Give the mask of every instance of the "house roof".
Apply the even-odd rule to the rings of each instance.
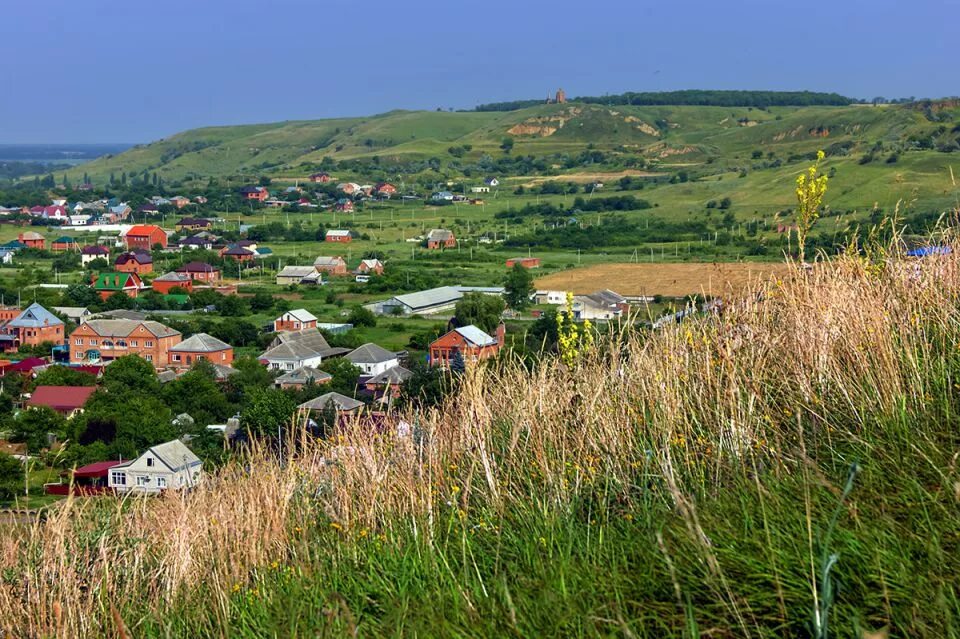
[[[413,372],[399,365],[391,368],[367,380],[367,383],[378,384],[376,385],[400,384],[413,376]]]
[[[159,322],[150,320],[142,321],[127,319],[92,319],[83,324],[102,337],[126,337],[130,335],[138,328],[142,326],[154,336],[159,338],[179,335],[179,332]]]
[[[446,241],[454,238],[454,234],[450,230],[444,229],[432,229],[429,233],[427,237],[428,241]]]
[[[217,352],[232,349],[232,346],[206,333],[198,333],[170,348],[170,352]]]
[[[385,362],[397,359],[396,353],[387,350],[374,343],[366,343],[346,355],[344,358],[356,364],[372,364]]]
[[[331,404],[337,411],[351,411],[363,406],[364,403],[336,392],[330,392],[304,403],[299,406],[299,408],[309,410],[325,410]]]
[[[626,303],[627,300],[621,295],[609,289],[605,289],[588,295],[583,296],[598,304],[603,305],[611,306]]]
[[[43,235],[39,233],[31,231],[28,231],[21,234],[21,238],[24,240],[41,240],[45,239]]]
[[[295,309],[283,314],[288,315],[301,322],[309,322],[318,320],[313,314],[304,309]],[[281,320],[283,317],[281,315]]]
[[[91,463],[77,468],[72,471],[65,471],[61,474],[67,476],[72,474],[74,478],[89,478],[106,476],[108,470],[124,462],[117,460],[111,460]]]
[[[179,440],[174,440],[154,446],[148,449],[141,457],[147,454],[152,454],[159,459],[174,472],[202,464],[201,460],[185,445]],[[136,460],[131,460],[118,465],[113,468],[123,468],[132,464]]]
[[[132,236],[139,237],[147,237],[153,234],[154,232],[159,231],[164,232],[161,228],[155,225],[134,225],[127,231],[126,236],[128,237]]]
[[[316,383],[323,383],[332,379],[332,375],[315,367],[301,367],[293,371],[284,374],[276,378],[275,382],[282,384],[306,384],[312,381]]]
[[[36,368],[49,365],[49,362],[41,358],[33,357],[28,357],[13,364],[5,368],[5,371],[26,373],[32,371]]]
[[[467,325],[469,326],[460,327],[454,330],[470,343],[475,346],[479,347],[496,345],[498,343],[496,339],[491,336],[474,325]]]
[[[336,266],[340,264],[345,264],[344,260],[340,257],[318,256],[315,260],[314,265],[315,267],[320,266]]]
[[[231,255],[242,256],[255,255],[254,251],[248,249],[243,247],[234,245],[229,248],[224,253],[224,255]]]
[[[76,244],[76,240],[68,236],[62,236],[53,241],[54,244]]]
[[[115,264],[119,265],[126,264],[132,261],[134,261],[141,265],[153,263],[152,256],[147,253],[141,252],[128,252],[120,255],[115,259]]]
[[[40,328],[46,326],[52,326],[63,325],[63,322],[57,317],[38,303],[33,303],[15,318],[9,322],[8,326],[22,328]]]
[[[220,270],[203,262],[194,261],[185,264],[177,269],[175,270],[178,272],[192,272],[211,273]]]
[[[85,307],[77,307],[59,306],[57,307],[53,307],[53,310],[73,320],[78,320],[83,317],[90,314],[90,311]]]
[[[103,272],[99,274],[93,284],[93,287],[98,290],[110,290],[119,291],[128,288],[137,288],[139,279],[134,273]]]
[[[206,227],[212,225],[212,223],[209,219],[190,217],[184,217],[176,224],[182,226],[202,226]]]
[[[375,268],[384,264],[378,259],[364,259],[360,262],[365,265],[369,268]]]
[[[327,237],[345,237],[350,236],[350,230],[329,230],[325,233]]]
[[[46,406],[58,411],[71,411],[83,407],[89,398],[96,390],[96,386],[37,386],[27,402],[27,406]]]
[[[109,251],[106,247],[98,245],[89,245],[91,246],[86,246],[81,249],[81,254],[90,255],[108,255]]]
[[[169,282],[186,283],[191,281],[191,278],[187,275],[183,273],[169,272],[153,279],[154,282],[160,281],[161,282]]]
[[[278,277],[300,277],[302,278],[315,273],[315,267],[311,266],[286,266],[278,273]]]
[[[247,186],[240,189],[240,193],[244,194],[253,193],[257,193],[261,192],[265,190],[265,188],[261,186]]]
[[[306,329],[304,330],[278,333],[276,339],[269,349],[260,356],[260,360],[299,360],[317,357],[328,357],[347,353],[349,349],[334,347],[330,347],[323,335],[317,329]]]

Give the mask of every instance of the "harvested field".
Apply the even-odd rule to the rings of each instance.
[[[625,263],[621,264],[604,264],[567,270],[536,279],[537,289],[570,291],[576,294],[585,294],[604,289],[610,289],[625,295],[648,295],[681,296],[700,293],[715,295],[741,289],[763,278],[787,273],[787,265],[783,263]]]

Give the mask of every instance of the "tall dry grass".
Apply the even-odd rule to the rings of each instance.
[[[117,632],[118,618],[134,632],[140,620],[200,599],[225,621],[233,592],[259,568],[275,561],[295,561],[316,525],[374,533],[401,529],[429,537],[437,520],[480,513],[487,518],[514,506],[563,515],[575,499],[600,491],[613,503],[654,498],[676,511],[700,544],[716,593],[747,635],[750,626],[701,529],[693,496],[722,488],[730,477],[763,470],[783,474],[808,472],[805,456],[813,442],[864,440],[880,415],[924,410],[933,380],[942,377],[943,354],[957,349],[960,336],[960,257],[954,253],[917,262],[894,258],[872,262],[856,256],[838,258],[809,270],[794,268],[784,278],[758,283],[748,295],[729,301],[721,312],[649,334],[612,333],[607,343],[570,369],[554,361],[530,370],[516,362],[471,370],[459,391],[441,410],[399,416],[414,426],[412,435],[370,433],[358,422],[331,441],[303,442],[280,462],[266,448],[254,448],[194,491],[151,499],[68,499],[31,527],[0,530],[0,627],[18,636],[88,637]]]

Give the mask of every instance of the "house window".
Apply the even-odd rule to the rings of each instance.
[[[138,346],[138,342],[135,340],[131,340],[129,344],[130,344],[131,347],[136,347]]]
[[[117,471],[111,472],[111,482],[113,485],[126,486],[126,476],[125,472]]]
[[[153,362],[153,358],[151,354],[147,354],[146,356],[145,354],[145,360],[149,362]]]
[[[95,339],[90,339],[89,342],[90,345],[93,346],[97,345],[97,340]]]
[[[146,465],[149,467],[153,467],[154,465],[154,459],[148,457],[146,460]]]
[[[172,357],[173,361],[178,362],[182,361],[181,360],[181,356],[178,354],[174,354]]]
[[[145,486],[149,485],[150,481],[150,477],[146,476],[138,476],[137,479],[137,486]]]
[[[164,477],[158,477],[157,480],[157,484],[158,488],[166,488],[167,486],[166,478]]]
[[[153,347],[153,342],[151,341],[145,341],[145,347],[149,348]]]
[[[75,341],[75,345],[82,346],[83,344],[83,339],[81,338],[76,338]]]

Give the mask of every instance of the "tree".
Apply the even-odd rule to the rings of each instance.
[[[94,375],[77,369],[59,365],[55,365],[46,368],[38,374],[35,380],[35,386],[93,386],[97,383]]]
[[[479,293],[466,293],[457,303],[455,309],[456,320],[460,326],[474,325],[488,333],[494,332],[501,321],[501,316],[505,306],[503,298],[499,296]]]
[[[98,305],[100,301],[99,296],[96,291],[89,286],[84,284],[70,284],[64,293],[65,302],[69,305],[74,305],[82,307],[86,307]]]
[[[116,291],[107,298],[104,303],[104,307],[108,310],[126,309],[128,310],[136,307],[136,302],[123,291]]]
[[[361,306],[356,306],[351,312],[348,318],[348,322],[352,324],[356,327],[372,327],[376,326],[376,315],[371,311]]]
[[[23,463],[14,457],[4,453],[0,453],[0,500],[5,501],[9,501],[22,492],[24,485],[24,467]]]
[[[290,395],[282,391],[271,388],[260,388],[250,392],[248,403],[241,413],[241,424],[247,432],[265,435],[276,433],[278,429],[290,425],[292,416],[298,407]]]
[[[319,368],[332,375],[333,379],[324,386],[330,391],[337,392],[352,397],[356,394],[357,382],[362,371],[348,360],[344,358],[331,358],[323,361]]]
[[[159,394],[159,383],[154,368],[150,363],[136,355],[126,355],[115,360],[103,370],[102,387],[110,393],[120,395],[131,392],[139,392],[149,394]]]
[[[510,153],[514,146],[514,142],[513,138],[509,137],[505,137],[502,141],[500,148],[506,153]]]
[[[48,446],[48,433],[62,434],[65,424],[65,418],[51,408],[44,406],[38,406],[21,412],[11,423],[13,441],[26,443],[29,453],[37,453]]]
[[[258,292],[249,300],[250,308],[253,312],[266,311],[274,307],[275,301],[274,297],[268,293],[264,292]]]
[[[530,297],[535,290],[533,277],[529,269],[524,267],[519,263],[515,263],[513,267],[508,271],[504,282],[506,303],[512,308],[516,310],[522,310],[528,306],[530,302]]]
[[[409,367],[413,375],[401,385],[400,403],[404,406],[411,405],[423,408],[427,408],[439,405],[456,387],[457,378],[446,374],[442,369],[429,366],[423,362],[417,361]]]
[[[212,364],[204,360],[199,360],[190,370],[178,378],[164,385],[161,392],[163,399],[174,415],[185,413],[189,414],[200,428],[216,423],[220,423],[235,413],[233,408],[216,381]]]

